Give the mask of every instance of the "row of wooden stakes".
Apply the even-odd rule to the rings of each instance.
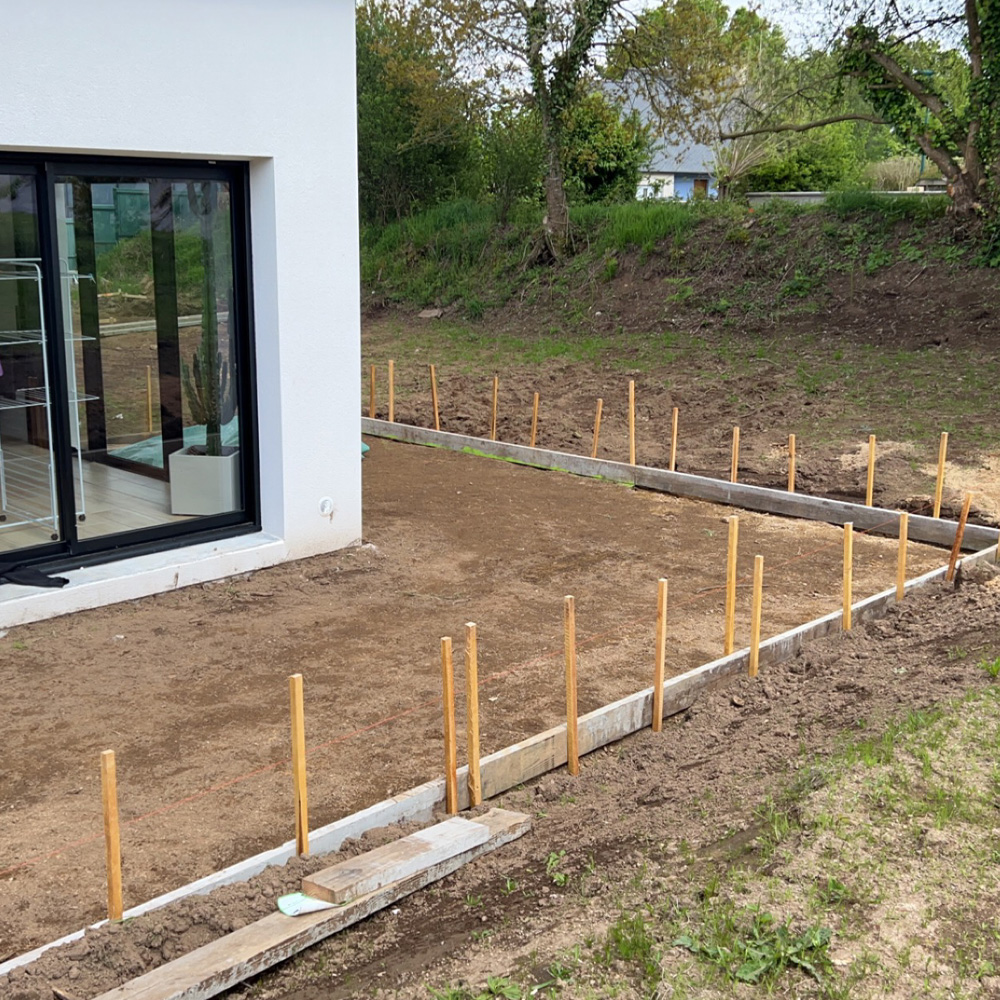
[[[100,764],[107,876],[108,918],[114,920],[123,917],[121,854],[115,755],[113,749],[101,753]],[[309,855],[308,808],[303,684],[301,673],[289,676],[295,840],[298,855]],[[469,807],[481,804],[480,740],[477,625],[470,622],[465,625],[465,680]],[[454,816],[458,810],[456,717],[452,638],[441,638],[444,732],[446,811]],[[579,774],[576,623],[575,597],[564,597],[564,635],[568,771],[573,775]],[[656,614],[656,645],[653,685],[652,730],[662,731],[666,652],[667,580],[662,578],[657,583]],[[739,515],[728,517],[728,530],[723,651],[726,657],[734,653]],[[762,609],[764,557],[758,553],[754,559],[748,675],[755,678],[758,674]],[[853,523],[843,525],[843,595],[842,626],[845,631],[852,627],[853,583]],[[899,513],[899,539],[896,581],[896,600],[902,600],[905,592],[908,513]],[[952,581],[973,496],[966,494],[945,579]]]
[[[939,518],[943,494],[948,438],[948,432],[942,432],[940,437],[937,473],[932,517]],[[629,464],[636,465],[635,381],[631,379],[628,384],[628,430]],[[873,433],[868,439],[868,449],[865,504],[873,507],[876,453],[876,437]],[[788,434],[787,492],[796,492],[796,434]],[[671,432],[668,463],[668,471],[676,471],[676,463],[679,423],[679,407],[672,407]],[[499,376],[492,378],[491,411],[489,440],[497,441],[497,431],[499,392]],[[429,364],[429,373],[431,389],[434,431],[441,431],[438,389],[435,365]],[[738,482],[740,443],[740,427],[735,425],[732,432],[730,479],[732,483]],[[388,360],[388,422],[395,422],[395,361]],[[590,458],[597,458],[604,404],[603,397],[596,400],[596,410]],[[532,416],[529,447],[536,448],[540,399],[540,394],[536,391],[533,396]],[[376,414],[376,366],[372,364],[369,371],[369,417],[374,419]]]
[[[480,752],[478,678],[478,649],[475,623],[466,623],[465,660],[469,804],[474,807],[482,801]],[[452,815],[458,813],[457,752],[452,638],[443,636],[441,643],[445,759],[446,809]],[[575,598],[567,595],[564,599],[564,642],[566,691],[567,765],[570,775],[579,775]],[[661,731],[663,719],[663,690],[665,678],[666,628],[668,581],[662,577],[657,584],[655,662],[653,680],[652,731]],[[734,653],[739,525],[739,515],[728,517],[728,535],[725,608],[724,657]],[[764,557],[758,553],[754,559],[748,675],[758,676],[762,609]],[[847,522],[843,531],[843,591],[842,628],[846,631],[852,629],[854,541],[853,523]],[[899,515],[899,535],[896,580],[896,600],[901,601],[905,594],[909,514],[902,511]],[[972,495],[966,494],[946,577],[953,580]]]

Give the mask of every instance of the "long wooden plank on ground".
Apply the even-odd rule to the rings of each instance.
[[[436,445],[450,450],[471,452],[504,459],[534,467],[564,471],[583,476],[604,478],[678,496],[709,501],[758,511],[838,524],[852,522],[857,530],[898,537],[899,512],[819,497],[642,466],[638,466],[461,435],[362,417],[362,433],[417,444]],[[954,541],[957,525],[953,521],[911,513],[909,520],[909,540],[950,547]],[[978,551],[999,542],[1000,530],[979,525],[966,527],[963,543],[964,550]]]
[[[421,868],[425,868],[484,843],[489,837],[489,831],[484,825],[457,816],[425,829],[303,878],[302,891],[308,895],[331,902],[340,903],[374,891],[388,884],[408,877]]]
[[[488,838],[484,843],[416,872],[404,879],[361,897],[336,909],[291,918],[277,912],[101,995],[95,1000],[203,1000],[215,996],[454,871],[482,855],[521,836],[530,829],[531,821],[527,815],[500,809],[494,809],[471,821],[486,827]]]

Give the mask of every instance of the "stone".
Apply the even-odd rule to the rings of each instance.
[[[658,785],[639,795],[637,801],[639,805],[648,806],[656,806],[671,800],[671,796],[663,787]]]
[[[553,779],[550,779],[541,783],[537,787],[537,793],[544,801],[549,802],[557,800],[560,794],[558,787]]]

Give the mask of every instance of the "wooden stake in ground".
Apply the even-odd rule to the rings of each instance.
[[[961,513],[956,532],[955,540],[951,552],[946,578],[950,583],[954,578],[956,565],[960,552],[964,533],[971,505],[972,497],[972,493],[966,492]]]
[[[896,600],[901,602],[905,593],[906,569],[908,530],[908,516],[907,512],[901,512],[899,520],[899,539],[897,563]]]
[[[934,518],[940,517],[940,513],[942,501],[948,440],[948,432],[942,432],[940,439],[937,475],[934,500],[933,513]]]
[[[153,401],[152,378],[152,366],[146,365],[146,386],[147,408],[147,432],[151,434],[154,428],[153,421]]]
[[[665,668],[666,630],[667,599],[668,587],[666,579],[661,578],[658,582],[657,597],[656,653],[653,692],[652,730],[659,733],[662,729]]]
[[[394,360],[388,360],[388,422],[394,422]]]
[[[791,493],[795,493],[796,463],[796,438],[795,434],[790,434],[788,438],[788,450],[789,454],[787,491]]]
[[[869,435],[868,444],[868,457],[867,468],[866,491],[866,506],[872,506],[873,500],[874,473],[875,467],[876,439],[876,435]]]
[[[491,413],[490,440],[497,441],[498,396],[498,376],[494,376],[492,384],[492,398]]]
[[[738,469],[740,438],[740,430],[739,426],[733,426],[732,446],[731,469],[731,477],[730,481],[735,484],[738,480]]]
[[[457,760],[454,681],[452,651],[452,641],[450,637],[441,637],[441,653],[443,694],[446,803],[446,810],[449,815],[456,815],[458,811]]]
[[[762,592],[764,560],[762,555],[756,555],[754,562],[753,591],[751,617],[751,633],[748,675],[754,677],[758,676],[760,639],[762,608]]]
[[[678,435],[679,411],[679,407],[673,407],[672,411],[671,430],[671,440],[668,465],[669,471],[676,471],[676,458]]]
[[[729,656],[734,651],[735,629],[735,621],[737,557],[739,524],[739,516],[733,515],[727,518],[729,527],[728,536],[726,593],[724,646],[724,655]]]
[[[843,602],[842,627],[844,631],[850,630],[852,626],[853,580],[853,522],[845,522],[844,527],[843,552]]]
[[[435,431],[440,431],[440,427],[439,404],[435,365],[429,365],[431,386],[434,427]]]
[[[567,762],[568,770],[571,775],[579,775],[577,688],[577,674],[575,620],[575,602],[573,596],[566,596],[564,602],[564,631],[567,719]]]
[[[303,679],[301,673],[289,676],[292,752],[296,851],[299,856],[309,855],[308,830],[308,808],[305,741]]]
[[[369,417],[369,418],[374,419],[376,415],[376,367],[373,363],[370,367]]]
[[[466,623],[465,663],[468,763],[468,787],[470,808],[479,805],[482,801],[482,789],[480,767],[479,698],[478,685],[478,664],[476,623]]]
[[[591,458],[597,459],[599,439],[603,402],[603,398],[598,398],[596,411]]]
[[[533,406],[530,442],[529,446],[534,448],[536,445],[539,409],[539,393],[535,391],[533,399]]]
[[[120,835],[116,782],[116,768],[114,751],[108,750],[101,753],[100,766],[106,857],[107,887],[107,910],[109,921],[122,919],[123,909]]]
[[[629,463],[634,466],[636,462],[635,429],[635,382],[630,380],[629,385]]]

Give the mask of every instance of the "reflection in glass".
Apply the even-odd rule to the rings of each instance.
[[[71,435],[77,450],[75,483],[78,536],[89,538],[241,509],[237,364],[231,326],[233,275],[229,184],[219,181],[108,177],[59,177],[56,192],[61,257],[64,263],[64,313],[67,337],[74,349],[67,355],[70,383]]]
[[[32,175],[0,172],[0,558],[15,550],[60,539],[53,449],[52,422],[47,387],[49,335],[44,305],[35,181]]]

